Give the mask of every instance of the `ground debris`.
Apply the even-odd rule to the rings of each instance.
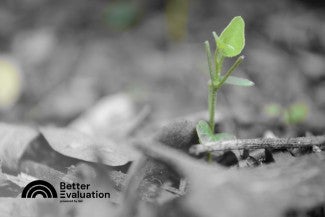
[[[162,145],[150,146],[138,144],[139,149],[152,158],[158,160],[171,167],[188,179],[189,184],[187,196],[176,199],[179,201],[174,204],[181,213],[186,211],[191,213],[195,216],[211,217],[216,215],[225,216],[263,216],[267,217],[284,215],[288,210],[297,207],[300,209],[308,209],[320,204],[325,203],[325,154],[319,153],[318,155],[312,154],[297,158],[293,158],[289,160],[254,169],[243,169],[239,170],[235,169],[227,170],[222,167],[210,165],[193,159],[177,151],[171,149]],[[164,210],[164,216],[171,216],[171,212]]]

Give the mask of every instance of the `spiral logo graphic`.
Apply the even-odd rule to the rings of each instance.
[[[54,187],[49,183],[43,180],[37,180],[30,183],[23,189],[21,197],[24,198],[36,198],[37,195],[41,195],[44,198],[57,198],[57,193]]]

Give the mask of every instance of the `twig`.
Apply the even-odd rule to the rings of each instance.
[[[246,149],[258,149],[269,148],[273,149],[290,148],[297,148],[317,146],[325,146],[325,135],[320,136],[307,137],[287,138],[274,138],[254,139],[230,140],[219,142],[211,142],[205,144],[195,145],[190,148],[190,153],[197,155],[201,153],[215,151],[235,150]]]

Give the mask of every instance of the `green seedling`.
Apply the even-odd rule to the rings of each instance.
[[[287,107],[284,107],[278,104],[274,103],[270,104],[265,107],[265,112],[268,116],[272,117],[279,118],[286,124],[290,126],[296,125],[301,123],[304,122],[308,115],[308,106],[304,103],[296,103],[292,104]]]
[[[244,56],[239,56],[232,66],[223,74],[223,64],[225,59],[237,56],[241,53],[245,45],[245,31],[244,33],[245,25],[244,20],[239,16],[233,18],[229,24],[219,36],[213,31],[213,36],[216,44],[216,48],[213,57],[212,55],[209,42],[205,41],[205,50],[207,55],[210,78],[208,85],[209,91],[208,100],[209,122],[201,120],[197,125],[196,128],[200,143],[205,144],[218,141],[232,139],[236,138],[233,135],[225,133],[219,133],[215,134],[215,122],[214,122],[217,94],[220,88],[225,84],[247,87],[255,85],[253,82],[242,78],[231,76],[231,75],[243,61]],[[208,155],[208,160],[211,161],[211,152]]]

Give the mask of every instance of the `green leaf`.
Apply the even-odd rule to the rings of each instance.
[[[247,79],[237,77],[233,76],[229,76],[225,82],[227,84],[239,86],[246,87],[254,86],[254,82],[251,81]],[[222,81],[222,78],[221,79]]]
[[[206,121],[201,120],[201,122],[200,120],[196,126],[196,130],[199,138],[200,143],[203,144],[210,140],[210,139],[213,135],[213,134],[209,125]]]
[[[230,140],[236,139],[237,138],[233,135],[228,133],[218,133],[213,136],[213,141],[217,141]]]
[[[222,133],[214,134],[211,130],[210,126],[209,125],[206,121],[201,120],[196,126],[196,130],[201,144],[205,144],[209,142],[215,142],[224,140],[228,140],[235,139],[235,136],[232,135],[227,133]]]
[[[214,35],[219,52],[220,51],[223,56],[228,57],[233,57],[239,55],[243,49],[245,45],[245,31],[244,33],[245,25],[244,20],[239,16],[235,17],[234,17],[227,27],[224,29],[219,38],[215,33]]]
[[[306,118],[308,114],[308,108],[306,104],[304,103],[297,103],[292,105],[285,111],[284,115],[284,119],[287,124],[298,124],[304,121]]]

